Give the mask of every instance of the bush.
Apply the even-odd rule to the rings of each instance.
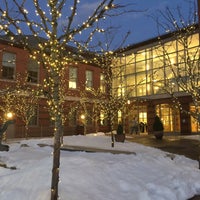
[[[118,136],[119,135],[123,134],[123,128],[122,124],[118,124],[117,131]]]
[[[156,114],[155,120],[153,126],[153,131],[163,131],[164,129],[163,123],[162,122],[158,116]]]

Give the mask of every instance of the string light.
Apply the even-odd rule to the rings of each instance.
[[[64,80],[66,71],[66,67],[72,64],[78,65],[81,62],[87,64],[94,62],[83,57],[90,41],[92,41],[95,32],[103,33],[104,29],[94,27],[94,33],[89,34],[88,42],[86,44],[82,44],[82,42],[76,41],[75,36],[82,33],[87,29],[93,29],[93,25],[99,22],[100,17],[101,18],[105,19],[106,12],[114,7],[111,0],[106,1],[98,6],[96,11],[86,21],[74,28],[70,24],[73,17],[77,15],[77,4],[73,5],[70,9],[72,14],[70,19],[69,17],[68,25],[62,29],[58,26],[61,15],[62,7],[59,7],[60,1],[49,0],[47,4],[47,10],[43,10],[38,0],[33,1],[35,8],[34,14],[37,19],[36,21],[29,19],[32,13],[27,10],[22,5],[20,8],[23,13],[20,17],[16,16],[12,18],[7,11],[2,11],[0,19],[4,23],[1,23],[0,27],[6,34],[11,36],[11,45],[15,44],[15,39],[14,35],[23,36],[24,32],[20,27],[22,23],[30,30],[35,39],[39,44],[36,50],[29,46],[29,37],[21,37],[25,49],[30,51],[32,59],[36,59],[43,66],[46,77],[44,81],[44,85],[41,90],[46,92],[47,103],[51,119],[55,121],[54,138],[55,143],[56,138],[60,133],[60,124],[62,124],[63,116],[63,110],[65,99],[66,85]],[[66,46],[70,41],[77,45],[78,49],[76,52],[66,50]],[[44,36],[49,39],[44,42],[41,41],[40,34],[46,35]],[[56,167],[55,172],[59,174],[59,167]],[[54,147],[54,155],[59,149]],[[52,189],[53,196],[57,191],[53,188]],[[59,31],[63,31],[63,35],[59,36]],[[80,1],[76,1],[74,2],[80,3]]]

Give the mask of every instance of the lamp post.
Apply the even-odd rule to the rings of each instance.
[[[13,114],[12,112],[9,112],[5,113],[5,115],[4,124],[1,126],[0,131],[0,143],[1,145],[1,141],[6,141],[6,131],[9,125],[14,123],[13,118]]]
[[[11,112],[7,112],[6,115],[6,120],[13,119],[13,113]]]

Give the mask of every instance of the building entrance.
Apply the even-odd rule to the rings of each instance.
[[[200,126],[197,120],[192,116],[190,117],[191,123],[191,132],[195,133],[199,133],[200,131]],[[195,113],[196,109],[195,106],[190,106],[190,111],[191,113]]]
[[[161,119],[162,123],[163,121],[164,128],[164,132],[168,132],[179,133],[180,131],[180,117],[179,110],[175,108],[168,104],[158,104],[160,105],[156,105],[156,112]]]

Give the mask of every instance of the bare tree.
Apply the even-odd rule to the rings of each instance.
[[[100,30],[100,21],[107,17],[109,17],[125,13],[124,6],[120,6],[119,4],[114,4],[115,0],[102,0],[98,2],[91,13],[85,18],[84,18],[80,24],[76,23],[77,17],[81,11],[79,0],[75,0],[71,1],[71,5],[67,0],[51,0],[47,1],[31,0],[33,1],[23,0],[20,1],[16,0],[2,0],[0,6],[0,18],[1,22],[0,29],[2,34],[6,34],[11,43],[16,42],[22,44],[31,53],[32,58],[36,59],[44,68],[46,73],[45,90],[47,94],[51,117],[54,121],[54,141],[53,162],[51,191],[51,200],[56,200],[58,196],[59,168],[60,164],[60,138],[62,130],[62,91],[61,87],[63,74],[67,65],[74,62],[76,56],[76,60],[83,61],[80,47],[84,46],[76,39],[80,38],[80,34],[84,32],[89,42],[94,34]],[[75,51],[74,48],[66,48],[66,44],[74,44],[79,47]],[[34,40],[35,42],[30,47],[30,42]],[[28,34],[33,36],[27,37]],[[44,39],[40,37],[46,37]]]
[[[199,91],[200,81],[199,77],[200,75],[200,68],[199,45],[199,27],[198,22],[197,3],[195,0],[193,3],[189,2],[189,12],[188,14],[181,10],[181,7],[177,7],[175,11],[167,7],[165,12],[158,11],[158,13],[153,17],[157,24],[159,29],[159,32],[163,32],[163,30],[168,33],[170,37],[170,41],[165,41],[161,35],[159,42],[160,47],[158,47],[157,51],[158,55],[164,55],[164,59],[165,65],[163,69],[162,69],[166,75],[165,80],[163,91],[167,92],[170,96],[175,104],[180,110],[182,112],[189,114],[196,119],[199,124],[200,120],[200,89]],[[184,109],[180,100],[180,96],[187,96],[191,97],[191,101],[195,109],[193,111]],[[154,74],[154,76],[159,75],[159,71]]]
[[[102,90],[97,90],[93,89],[89,91],[92,95],[94,100],[95,99],[97,100],[93,101],[95,106],[98,111],[98,115],[101,112],[105,112],[103,113],[107,116],[110,132],[111,130],[111,146],[114,147],[114,135],[113,131],[115,122],[116,117],[117,119],[118,111],[123,110],[124,107],[128,99],[128,94],[127,90],[126,93],[118,90],[120,89],[120,88],[113,90],[113,87],[112,87],[114,79],[117,79],[120,75],[118,74],[122,74],[122,69],[117,68],[114,63],[118,54],[115,51],[122,47],[128,36],[129,36],[130,32],[127,32],[122,41],[120,41],[116,49],[112,51],[112,45],[115,38],[114,32],[117,31],[117,27],[109,27],[104,33],[104,39],[98,42],[97,41],[97,46],[95,46],[98,50],[97,55],[94,60],[91,61],[95,63],[101,67],[102,71],[104,86],[104,91]],[[95,47],[90,47],[90,48],[94,48]]]

